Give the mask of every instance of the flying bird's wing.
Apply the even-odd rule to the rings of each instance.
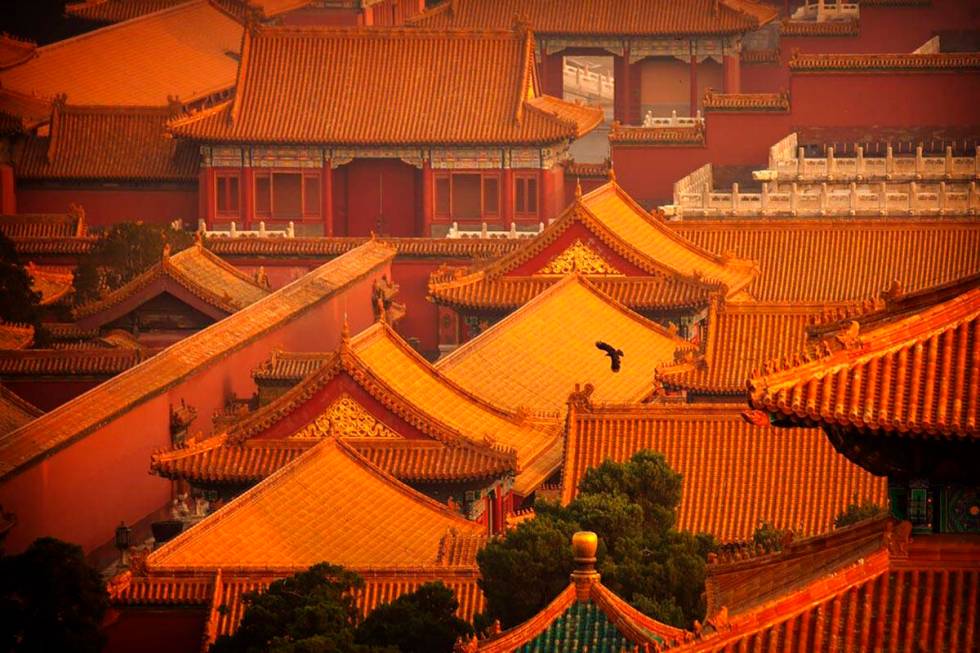
[[[600,341],[595,342],[597,348],[603,351],[608,355],[612,357],[616,354],[616,349],[607,343]]]

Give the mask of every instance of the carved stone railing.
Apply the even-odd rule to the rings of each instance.
[[[686,116],[678,116],[677,111],[673,110],[670,117],[660,117],[654,116],[652,111],[648,111],[644,117],[642,127],[649,128],[654,128],[659,127],[666,128],[703,126],[704,120],[700,110],[696,114],[694,117]]]
[[[905,183],[869,183],[831,184],[824,182],[813,184],[764,184],[760,192],[741,193],[736,182],[729,191],[720,191],[702,186],[698,192],[677,192],[672,205],[661,207],[665,214],[675,219],[685,217],[772,216],[801,217],[821,216],[946,215],[977,215],[980,210],[980,199],[976,182],[944,182],[923,183],[914,181]]]
[[[239,229],[235,221],[229,222],[229,230],[208,230],[204,220],[199,220],[198,225],[198,231],[204,236],[210,238],[229,238],[256,237],[260,238],[273,237],[295,238],[295,227],[292,221],[288,222],[286,229],[280,230],[271,230],[266,228],[264,220],[259,222],[257,230],[243,230]]]
[[[887,145],[884,157],[865,157],[863,146],[857,145],[854,149],[854,156],[838,158],[833,147],[826,148],[826,157],[807,158],[804,147],[798,147],[795,156],[788,155],[787,146],[792,142],[788,137],[770,149],[769,170],[754,172],[755,179],[762,181],[780,180],[815,181],[879,181],[970,180],[980,178],[980,147],[975,148],[974,156],[954,156],[952,146],[946,146],[944,156],[925,156],[922,144],[917,146],[913,156],[896,156],[891,145]]]
[[[846,3],[839,0],[832,2],[824,0],[817,0],[811,4],[810,0],[806,0],[805,4],[796,9],[791,17],[791,21],[814,21],[821,22],[829,20],[839,20],[858,19],[860,11],[858,3]]]
[[[505,239],[532,238],[538,235],[544,228],[544,223],[539,222],[536,230],[518,230],[516,224],[512,222],[509,230],[489,227],[486,222],[482,222],[479,228],[468,228],[464,227],[460,228],[458,222],[453,222],[449,230],[446,235],[446,238],[455,239],[478,238],[485,239]]]
[[[564,87],[567,91],[584,96],[592,96],[612,100],[614,96],[614,82],[611,76],[604,75],[574,64],[566,63],[563,68],[563,77]]]

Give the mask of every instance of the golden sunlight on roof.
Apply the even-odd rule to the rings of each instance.
[[[169,9],[149,14],[38,48],[33,59],[0,73],[0,83],[5,88],[46,97],[67,94],[69,101],[77,105],[111,105],[166,106],[170,96],[185,102],[204,97],[234,86],[238,66],[236,58],[230,55],[239,51],[243,26],[205,0],[196,0]]]
[[[451,380],[496,404],[510,407],[527,406],[534,410],[560,410],[576,384],[592,383],[599,401],[638,401],[650,394],[656,366],[673,361],[676,350],[695,348],[659,325],[633,312],[602,293],[583,276],[572,273],[493,327],[437,363],[436,367]],[[621,371],[612,373],[609,358],[595,346],[597,341],[605,341],[624,352]]]
[[[149,556],[147,562],[150,569],[239,568],[304,568],[324,560],[355,569],[439,565],[445,538],[480,538],[484,527],[466,519],[384,473],[336,438],[328,438],[315,448]]]
[[[480,435],[504,447],[516,449],[521,472],[515,482],[515,491],[525,495],[534,489],[559,467],[561,455],[560,431],[557,416],[553,419],[537,419],[496,406],[473,395],[443,375],[415,352],[383,323],[378,323],[352,339],[351,345],[357,356],[381,379],[396,392],[460,433]]]

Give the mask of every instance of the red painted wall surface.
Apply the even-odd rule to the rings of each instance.
[[[399,160],[383,159],[357,159],[346,165],[346,201],[347,215],[345,235],[362,236],[374,232],[385,235],[398,236],[416,235],[421,217],[419,189],[420,170]],[[384,216],[379,228],[378,215]],[[334,229],[337,235],[344,233]],[[335,183],[335,194],[338,189]]]
[[[17,524],[9,533],[6,544],[11,553],[19,551],[40,535],[50,535],[80,544],[87,552],[110,540],[120,520],[133,523],[168,503],[171,497],[171,482],[148,473],[151,452],[170,446],[169,407],[184,401],[198,409],[198,417],[190,427],[190,433],[211,434],[211,417],[232,396],[250,396],[256,389],[249,372],[277,348],[294,351],[324,351],[337,346],[345,313],[354,334],[374,322],[371,300],[374,278],[391,271],[386,267],[312,308],[300,316],[200,369],[167,391],[149,399],[77,441],[53,452],[50,456],[0,481],[0,504],[17,515]]]
[[[108,639],[102,653],[130,653],[137,651],[144,653],[198,653],[201,649],[208,612],[205,608],[179,608],[169,607],[165,609],[135,608],[120,609],[113,622],[104,627],[103,631]]]
[[[190,188],[146,190],[128,188],[110,189],[81,189],[17,188],[17,210],[21,213],[64,213],[72,202],[85,208],[87,224],[95,226],[108,225],[120,222],[141,220],[146,223],[159,224],[168,224],[175,219],[182,219],[186,225],[196,226],[199,212],[197,184]]]

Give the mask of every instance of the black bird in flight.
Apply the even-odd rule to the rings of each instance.
[[[619,371],[621,367],[621,359],[624,355],[623,351],[615,348],[607,343],[600,341],[596,341],[596,347],[605,352],[607,356],[611,359],[611,369],[614,373]]]

